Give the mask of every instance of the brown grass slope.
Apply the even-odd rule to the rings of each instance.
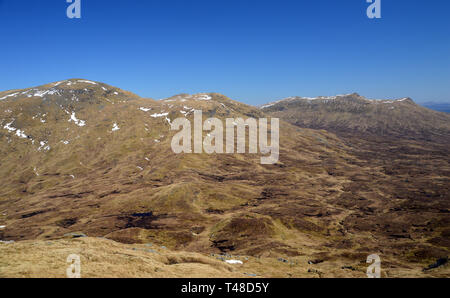
[[[174,251],[148,243],[144,244],[123,244],[111,240],[99,238],[79,238],[77,239],[61,239],[49,241],[37,240],[20,241],[13,244],[0,244],[0,278],[7,277],[34,278],[38,277],[55,278],[65,278],[67,269],[70,264],[66,261],[69,255],[76,254],[80,256],[81,278],[100,278],[104,277],[115,278],[159,278],[163,277],[194,278],[224,277],[229,278],[306,277],[310,278],[325,277],[353,277],[364,278],[367,264],[363,262],[355,263],[352,258],[340,257],[321,262],[316,259],[313,265],[307,255],[291,257],[283,262],[274,257],[230,256],[220,256],[213,254],[207,255],[193,252],[179,251]],[[414,264],[407,269],[397,266],[391,266],[381,271],[382,277],[413,277],[417,276],[432,277],[446,277],[449,273],[449,265],[423,272],[420,264]],[[229,265],[222,260],[240,260],[242,264]],[[387,264],[395,264],[395,260],[383,260]]]
[[[187,251],[205,254],[229,253],[268,259],[291,258],[320,259],[326,269],[344,260],[362,272],[366,256],[375,252],[392,261],[388,265],[393,270],[411,271],[423,267],[448,254],[448,199],[448,164],[442,164],[432,183],[407,158],[404,167],[409,172],[393,175],[387,165],[369,163],[364,155],[354,149],[352,144],[328,132],[297,127],[281,121],[280,160],[276,165],[260,165],[260,155],[218,154],[174,154],[169,146],[174,132],[169,130],[169,122],[178,117],[192,118],[192,109],[202,109],[205,118],[210,117],[266,117],[265,111],[234,101],[220,94],[179,95],[160,101],[145,99],[106,84],[79,79],[72,79],[33,88],[0,93],[0,180],[3,186],[0,190],[0,224],[5,226],[0,232],[0,240],[56,240],[71,232],[82,232],[92,237],[104,237],[127,244],[150,242],[177,251]],[[412,167],[421,184],[407,183]],[[347,265],[334,269],[334,276],[346,276]],[[299,276],[306,265],[302,264],[290,275]],[[434,200],[422,201],[429,195]],[[415,154],[420,154],[424,148],[420,147]]]

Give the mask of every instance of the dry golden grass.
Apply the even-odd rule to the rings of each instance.
[[[225,278],[266,277],[309,277],[314,278],[321,277],[325,278],[334,277],[353,277],[364,278],[367,264],[362,262],[357,263],[344,259],[331,259],[318,264],[308,264],[309,257],[307,255],[289,258],[284,263],[276,257],[269,256],[260,258],[241,256],[231,256],[232,259],[240,259],[244,265],[229,265],[215,256],[189,252],[173,251],[154,245],[150,246],[142,244],[128,245],[101,238],[87,238],[63,239],[51,241],[23,241],[10,244],[0,244],[0,278],[66,278],[66,269],[70,264],[66,262],[68,255],[75,254],[80,255],[81,263],[81,278],[98,278],[102,277],[117,278],[200,278],[220,277]],[[447,277],[450,271],[448,265],[423,273],[419,265],[415,266],[402,267],[394,262],[382,262],[382,277]],[[351,266],[350,270],[342,267]]]
[[[229,264],[195,253],[178,253],[159,248],[154,248],[143,245],[125,245],[110,240],[97,238],[80,238],[78,239],[65,239],[54,241],[25,241],[12,244],[4,244],[0,245],[1,254],[0,259],[0,277],[43,277],[62,278],[66,277],[66,268],[70,265],[66,261],[69,254],[78,254],[81,259],[81,276],[86,278],[105,277],[197,277],[214,276],[235,277],[239,276]]]

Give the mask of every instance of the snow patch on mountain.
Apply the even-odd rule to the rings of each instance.
[[[48,141],[40,141],[40,147],[36,150],[41,151],[48,151],[52,148],[48,145]]]
[[[208,101],[212,99],[212,97],[210,95],[206,94],[202,94],[198,96],[197,99],[197,100],[201,100]]]
[[[119,130],[120,130],[120,128],[117,123],[114,123],[113,125],[112,132]]]
[[[11,122],[6,124],[3,128],[11,132],[17,131],[16,130],[16,128],[12,127],[11,128],[11,124],[16,120],[14,120]]]
[[[229,264],[243,264],[243,262],[239,260],[226,260],[225,262]]]
[[[97,85],[97,83],[92,81],[84,80],[78,80],[78,82],[82,83],[86,83],[90,84]]]
[[[168,116],[169,113],[155,113],[149,116],[152,116],[150,117],[156,118]]]
[[[16,120],[14,120],[9,123],[8,123],[2,127],[10,132],[15,132],[15,135],[21,138],[27,139],[28,137],[24,132],[23,130],[15,128],[16,127],[11,127],[12,123]]]
[[[75,112],[72,112],[71,114],[71,118],[67,121],[72,122],[72,120],[75,124],[81,127],[85,126],[86,124],[84,120],[81,120],[77,119]]]
[[[18,92],[16,93],[10,94],[0,98],[0,100],[3,100],[9,97],[13,97],[17,96]]]

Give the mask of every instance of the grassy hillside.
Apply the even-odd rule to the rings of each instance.
[[[383,151],[374,158],[372,147],[366,150],[367,143],[336,136],[330,132],[296,126],[288,123],[291,117],[242,104],[219,94],[182,94],[160,101],[141,98],[129,92],[101,83],[76,78],[29,89],[0,92],[0,182],[0,227],[0,241],[17,241],[18,247],[33,245],[31,241],[44,245],[45,241],[60,241],[67,233],[82,232],[90,237],[104,237],[124,245],[152,243],[176,252],[184,251],[206,255],[222,253],[258,258],[269,258],[261,270],[265,276],[275,276],[279,269],[270,269],[279,258],[322,259],[324,268],[333,268],[335,276],[348,276],[345,268],[333,267],[344,259],[349,263],[362,265],[369,254],[378,253],[386,260],[397,260],[389,265],[392,270],[423,268],[448,254],[448,221],[449,159],[445,146],[430,148],[420,142],[404,151],[401,144],[391,143],[389,148],[394,154],[390,155]],[[204,118],[255,117],[280,116],[280,161],[273,165],[260,165],[260,154],[173,154],[170,144],[174,131],[170,131],[169,123],[180,116],[192,120],[194,109],[202,109]],[[9,244],[1,244],[0,248],[20,264],[22,255],[11,250]],[[293,276],[304,276],[305,262],[289,271]],[[15,275],[10,261],[3,261],[4,276]],[[108,253],[121,248],[116,243]],[[92,240],[85,245],[101,245]],[[63,247],[77,244],[62,242]],[[393,159],[397,159],[397,166],[393,168]],[[406,101],[398,105],[411,105]]]

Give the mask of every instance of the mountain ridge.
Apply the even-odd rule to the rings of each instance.
[[[360,100],[364,102],[376,104],[391,103],[407,102],[417,104],[409,97],[405,97],[393,99],[370,99],[359,94],[355,92],[354,93],[338,95],[330,96],[305,97],[301,96],[292,96],[257,106],[262,109],[263,109],[280,103],[294,101],[298,100],[299,101],[303,100],[311,102],[312,101],[323,101],[327,102],[331,100]]]
[[[405,138],[421,138],[425,140],[432,139],[436,141],[442,140],[447,141],[450,135],[450,115],[434,111],[416,104],[411,98],[407,97],[394,100],[374,100],[368,99],[356,93],[351,94],[328,97],[307,98],[299,97],[291,97],[261,106],[261,110],[274,117],[278,117],[300,127],[305,127],[315,129],[324,129],[337,134],[366,133],[382,136],[390,135]]]
[[[383,251],[384,262],[394,262],[403,269],[423,267],[448,254],[448,200],[450,168],[448,145],[383,137],[371,143],[364,140],[362,133],[351,140],[331,131],[302,127],[283,115],[271,114],[286,111],[275,106],[264,110],[238,102],[218,93],[179,94],[163,100],[146,99],[111,86],[96,82],[76,79],[0,94],[0,98],[11,94],[0,102],[0,183],[0,241],[58,241],[70,233],[82,232],[95,242],[96,236],[127,244],[151,243],[172,250],[205,254],[236,254],[270,259],[269,265],[278,259],[296,258],[321,259],[326,267],[341,259],[356,268],[371,253]],[[193,110],[202,110],[204,118],[280,117],[280,159],[275,165],[261,165],[258,154],[174,154],[171,149],[171,139],[175,132],[170,130],[170,122],[179,117],[193,120]],[[303,264],[289,272],[295,276],[304,276],[310,264]],[[345,276],[345,269],[333,268],[334,276]],[[312,104],[304,104],[298,112]],[[415,106],[400,102],[402,106]]]

